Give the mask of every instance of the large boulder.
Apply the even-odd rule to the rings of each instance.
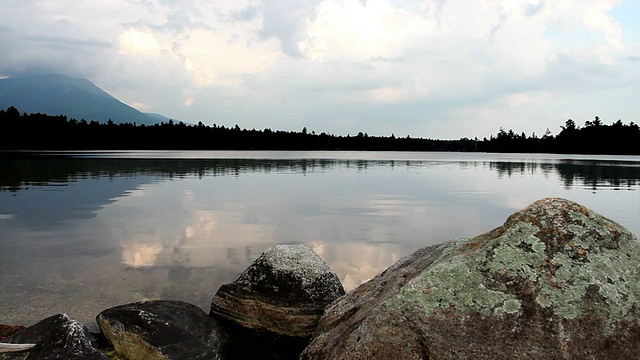
[[[212,300],[210,315],[227,319],[248,328],[263,330],[291,337],[309,337],[315,329],[324,309],[328,304],[344,294],[344,290],[337,276],[319,256],[308,247],[301,245],[278,245],[267,250],[245,270],[235,282],[222,285]]]
[[[403,259],[375,278],[359,287],[328,307],[311,342],[302,355],[301,359],[361,359],[378,358],[423,359],[484,358],[489,359],[565,359],[636,358],[640,352],[640,245],[637,237],[621,226],[574,202],[555,198],[541,200],[510,216],[503,226],[471,239],[456,240],[422,249]]]
[[[119,306],[105,310],[97,316],[97,322],[105,337],[112,345],[118,355],[124,359],[160,359],[164,360],[173,359],[217,359],[224,358],[221,354],[227,337],[226,333],[215,320],[210,317],[197,306],[181,301],[169,301],[156,300],[138,302]]]
[[[0,359],[4,360],[15,359],[71,359],[106,360],[107,358],[97,348],[93,338],[85,326],[81,323],[75,320],[70,319],[66,314],[58,314],[47,318],[31,326],[21,330],[2,340],[3,343],[24,344],[35,344],[35,346],[27,351],[15,353],[0,354]]]

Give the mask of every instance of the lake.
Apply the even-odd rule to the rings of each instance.
[[[348,291],[383,271],[394,262],[420,248],[455,238],[475,236],[501,225],[509,215],[544,197],[563,197],[582,204],[640,234],[640,156],[590,156],[525,154],[366,152],[214,152],[112,151],[108,152],[50,152],[0,156],[0,323],[31,324],[55,313],[65,313],[96,330],[94,318],[100,311],[114,306],[145,299],[171,299],[192,302],[208,313],[210,300],[222,283],[234,281],[264,250],[277,244],[301,243],[313,248],[337,274]]]

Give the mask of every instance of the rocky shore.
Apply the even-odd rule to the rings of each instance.
[[[458,359],[462,358],[493,359],[632,359],[640,352],[640,243],[637,237],[618,224],[576,203],[564,199],[551,198],[540,200],[509,217],[502,226],[473,238],[453,240],[421,249],[402,259],[379,275],[346,294],[337,276],[317,254],[302,245],[279,245],[264,252],[235,282],[221,286],[213,298],[209,314],[187,302],[158,300],[133,303],[107,309],[96,316],[101,333],[91,334],[84,325],[63,314],[55,315],[27,328],[9,329],[12,334],[0,342],[7,344],[35,344],[30,350],[4,353],[0,343],[0,359],[375,359]]]

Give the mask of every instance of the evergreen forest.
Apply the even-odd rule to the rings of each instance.
[[[560,126],[561,131],[554,136],[549,129],[540,137],[501,128],[489,138],[478,139],[462,138],[458,140],[445,140],[389,136],[372,136],[361,132],[356,135],[338,135],[310,132],[305,128],[298,132],[294,131],[242,129],[237,125],[229,127],[215,125],[207,126],[201,122],[196,125],[187,124],[171,120],[153,125],[138,125],[134,123],[123,123],[117,124],[110,120],[105,123],[93,121],[70,119],[62,115],[53,116],[39,113],[31,114],[21,113],[14,107],[0,110],[0,125],[2,129],[1,150],[323,150],[412,151],[498,152],[521,153],[552,153],[640,155],[640,127],[633,122],[626,124],[619,120],[609,125],[604,123],[596,116],[594,120],[586,121],[583,126],[578,126],[574,120],[570,119]]]

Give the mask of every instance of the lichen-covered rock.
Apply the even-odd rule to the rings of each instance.
[[[56,359],[73,359],[106,360],[107,358],[96,348],[92,336],[83,324],[75,320],[70,319],[66,314],[58,314],[45,319],[31,326],[21,330],[6,338],[2,342],[6,343],[23,344],[30,343],[36,345],[28,351],[13,353],[0,354],[0,359],[4,360],[23,359],[37,359],[41,360]]]
[[[326,311],[311,342],[302,355],[302,359],[342,359],[365,358],[440,359],[469,358],[512,359],[564,359],[637,358],[640,351],[640,244],[637,237],[621,226],[582,206],[566,199],[542,199],[509,217],[503,226],[471,239],[456,240],[422,249],[398,262],[386,271],[333,304]]]
[[[312,334],[324,309],[328,304],[344,294],[344,290],[337,276],[319,256],[306,246],[300,245],[278,245],[267,250],[233,283],[222,285],[212,300],[210,315],[228,320],[247,328],[267,331],[285,336],[306,338]]]
[[[106,338],[113,346],[117,354],[124,359],[168,359],[220,359],[227,335],[217,322],[196,306],[185,302],[155,300],[132,303],[108,309],[100,313],[97,317],[98,324]]]

